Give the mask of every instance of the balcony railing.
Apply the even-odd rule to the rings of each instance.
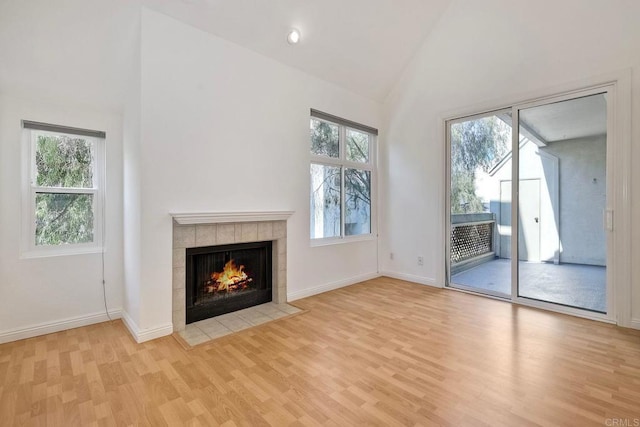
[[[495,257],[494,232],[495,234],[495,214],[491,213],[477,213],[473,214],[455,214],[451,216],[450,254],[451,258],[451,275],[455,274],[482,263],[489,261]]]

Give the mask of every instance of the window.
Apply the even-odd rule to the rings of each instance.
[[[329,241],[357,236],[371,236],[372,232],[373,181],[375,174],[375,163],[374,158],[377,130],[311,109],[310,130],[310,239],[325,239]]]
[[[23,125],[28,153],[28,168],[27,189],[25,193],[25,224],[23,230],[26,253],[31,255],[87,252],[95,250],[102,246],[102,199],[104,132],[72,128],[27,121],[23,121]]]

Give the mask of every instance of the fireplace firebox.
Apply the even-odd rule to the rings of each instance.
[[[272,241],[191,248],[186,249],[186,324],[272,301]]]

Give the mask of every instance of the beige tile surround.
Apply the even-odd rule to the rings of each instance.
[[[286,274],[287,270],[286,261],[286,245],[287,223],[285,219],[276,221],[231,222],[212,224],[197,224],[181,225],[173,221],[173,302],[172,307],[173,332],[179,332],[185,330],[186,322],[185,293],[186,271],[186,249],[190,248],[237,243],[245,243],[267,241],[273,241],[272,258],[273,271],[272,288],[273,302],[277,304],[286,303]]]
[[[194,346],[221,337],[288,316],[302,312],[300,309],[285,303],[283,304],[277,304],[273,302],[267,303],[251,307],[189,324],[184,330],[179,332],[180,337],[190,346]]]

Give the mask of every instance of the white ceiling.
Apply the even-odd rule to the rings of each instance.
[[[415,52],[429,33],[451,0],[162,0],[0,0],[0,89],[9,88],[13,91],[38,91],[40,95],[62,100],[70,97],[77,101],[118,108],[123,104],[128,73],[135,54],[137,15],[140,4],[220,37],[374,100],[383,101]],[[301,29],[302,41],[293,47],[285,41],[290,27]]]

